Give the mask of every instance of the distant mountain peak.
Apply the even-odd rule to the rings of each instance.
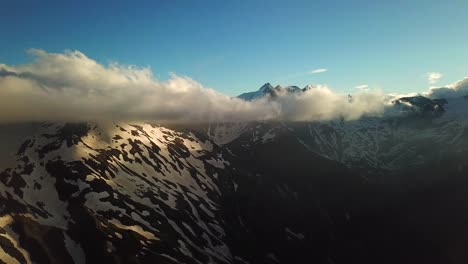
[[[250,101],[261,98],[267,96],[275,97],[278,92],[284,93],[282,92],[291,93],[298,93],[303,91],[305,91],[297,86],[286,86],[284,87],[280,85],[274,87],[268,82],[261,86],[258,91],[244,93],[236,97],[248,101]]]
[[[405,111],[413,112],[423,114],[429,114],[427,113],[435,114],[439,114],[445,112],[444,105],[448,102],[443,99],[437,99],[433,100],[429,98],[423,96],[417,95],[419,96],[402,97],[394,101],[394,104],[401,107]]]
[[[315,88],[315,86],[309,84],[305,86],[302,90],[305,91]]]
[[[263,92],[270,90],[274,89],[273,88],[273,86],[268,82],[264,84],[258,91]]]
[[[288,86],[284,88],[287,92],[293,93],[302,92],[302,89],[297,86]]]

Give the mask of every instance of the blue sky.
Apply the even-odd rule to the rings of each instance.
[[[403,93],[424,91],[431,85],[441,85],[454,82],[468,75],[468,21],[466,17],[468,2],[463,0],[443,1],[428,0],[424,1],[268,1],[264,0],[214,1],[34,1],[16,0],[2,3],[0,11],[0,21],[2,28],[0,43],[0,63],[11,64],[24,63],[32,59],[25,51],[30,48],[37,48],[52,52],[61,52],[67,49],[80,50],[88,56],[102,63],[116,62],[151,67],[157,78],[166,79],[170,72],[189,76],[205,85],[230,95],[258,89],[263,83],[300,85],[324,83],[341,93],[353,93],[356,86],[366,84],[373,88],[380,88],[387,92]],[[438,72],[443,75],[437,83],[428,84],[427,72]],[[310,74],[314,69],[328,69],[325,73]]]

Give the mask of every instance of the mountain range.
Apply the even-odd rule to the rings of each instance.
[[[352,122],[341,119],[309,122],[261,121],[232,123],[166,124],[135,122],[43,123],[8,125],[8,133],[1,134],[3,142],[18,142],[2,154],[11,158],[0,170],[0,263],[328,263],[467,263],[468,189],[468,101],[465,97],[446,99],[414,96],[398,98],[392,102],[395,108],[405,114],[361,118]],[[266,96],[273,100],[277,92],[301,93],[314,87],[274,87],[268,82],[257,91],[240,95],[243,100],[255,100]]]
[[[250,101],[253,100],[261,98],[265,96],[270,96],[274,97],[279,92],[295,93],[299,93],[311,88],[312,86],[308,85],[302,89],[297,86],[289,86],[283,87],[279,85],[275,87],[273,87],[270,83],[266,83],[257,91],[244,93],[238,96],[238,98]]]

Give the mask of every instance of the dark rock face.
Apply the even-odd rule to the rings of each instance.
[[[283,123],[220,124],[216,127],[168,127],[145,124],[115,124],[110,128],[87,124],[49,124],[19,147],[17,166],[0,172],[0,260],[6,263],[298,263],[465,263],[468,259],[465,248],[468,217],[466,192],[468,188],[467,173],[468,163],[463,152],[448,152],[444,155],[426,155],[424,164],[413,158],[413,165],[379,168],[395,158],[376,151],[399,142],[398,131],[403,130],[407,138],[420,132],[408,132],[408,128],[399,123],[362,123],[358,125],[337,123]],[[443,123],[443,130],[451,128],[456,135],[462,134],[454,144],[468,151],[465,128]],[[419,138],[401,142],[401,148],[417,145]],[[363,136],[372,141],[375,146],[358,141]],[[442,127],[432,128],[436,136]],[[355,155],[368,149],[369,155]],[[347,158],[349,153],[357,160],[351,161]]]
[[[443,99],[431,99],[421,96],[416,96],[412,97],[403,97],[398,99],[394,101],[395,104],[400,105],[407,102],[407,110],[423,114],[439,114],[445,112],[443,105],[447,103],[447,101]]]

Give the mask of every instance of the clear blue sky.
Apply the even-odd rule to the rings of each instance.
[[[167,79],[170,72],[189,76],[205,85],[230,95],[258,89],[263,83],[304,85],[318,83],[327,84],[337,91],[345,93],[354,91],[356,85],[367,84],[371,87],[379,87],[388,92],[408,92],[423,91],[429,87],[426,73],[434,71],[444,74],[438,84],[451,83],[468,75],[468,0],[386,1],[365,0],[358,1],[315,1],[311,0],[297,1],[238,0],[234,1],[189,1],[175,0],[143,1],[76,1],[17,0],[1,2],[0,21],[2,28],[0,35],[0,63],[12,64],[23,63],[31,59],[25,52],[28,48],[38,48],[53,52],[61,52],[67,49],[78,50],[102,63],[117,62],[142,66],[150,66],[158,79]],[[308,74],[311,70],[325,68],[329,71],[318,74]]]

